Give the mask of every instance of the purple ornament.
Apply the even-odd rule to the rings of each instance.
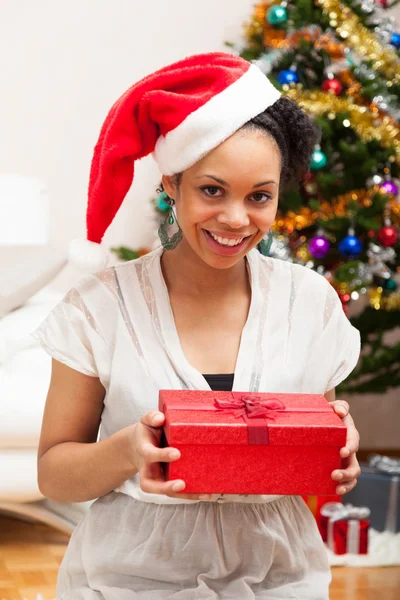
[[[324,258],[328,252],[330,247],[330,242],[325,238],[318,235],[310,239],[309,244],[309,251],[315,258],[320,259]]]
[[[398,192],[398,188],[394,183],[394,182],[390,180],[386,180],[385,182],[380,185],[380,190],[384,193],[388,193],[397,196]]]

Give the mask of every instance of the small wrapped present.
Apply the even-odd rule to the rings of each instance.
[[[371,510],[371,527],[378,531],[386,531],[390,533],[395,533],[400,532],[400,460],[379,455],[370,455],[368,464],[361,464],[361,474],[358,480],[357,486],[346,495],[346,500],[355,505],[365,505]]]
[[[163,445],[177,447],[181,453],[180,459],[165,465],[166,479],[183,479],[186,483],[185,493],[258,494],[334,494],[336,485],[331,476],[332,471],[340,467],[341,461],[339,451],[346,443],[346,428],[323,396],[318,395],[251,393],[183,390],[161,390],[159,396],[159,409],[165,414],[164,437]]]
[[[350,504],[343,505],[342,503],[331,502],[324,505],[321,509],[321,514],[327,518],[327,538],[326,542],[329,549],[337,555],[348,554],[368,554],[368,537],[370,521],[368,519],[370,512],[367,507],[356,507]]]
[[[334,502],[337,503],[342,503],[342,496],[338,495],[323,496],[321,495],[309,495],[303,497],[307,505],[314,516],[323,541],[326,542],[327,540],[327,530],[328,518],[321,514],[321,509],[325,504]]]

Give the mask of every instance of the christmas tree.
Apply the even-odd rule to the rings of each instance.
[[[400,203],[399,192],[400,162],[400,34],[396,32],[394,19],[386,16],[386,0],[294,0],[290,2],[263,2],[256,5],[253,14],[244,27],[244,39],[241,45],[228,44],[233,52],[256,64],[283,93],[295,101],[316,120],[322,131],[321,144],[315,148],[307,177],[299,189],[290,189],[281,194],[278,213],[273,228],[274,238],[270,256],[304,265],[324,275],[336,290],[348,315],[350,304],[357,315],[349,317],[361,334],[363,351],[358,366],[338,391],[349,393],[382,392],[392,387],[400,387],[400,342],[388,343],[386,333],[400,326],[400,294],[396,273],[400,273]],[[152,200],[161,221],[169,208],[163,194]],[[123,248],[115,249],[123,259],[136,258],[136,253]]]

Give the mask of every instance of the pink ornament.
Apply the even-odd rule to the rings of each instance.
[[[320,259],[324,258],[328,252],[330,247],[330,242],[325,238],[318,235],[310,239],[309,244],[309,250],[313,257]]]
[[[397,196],[398,192],[399,191],[397,186],[395,185],[393,181],[389,180],[380,185],[380,190],[384,193],[388,193]]]

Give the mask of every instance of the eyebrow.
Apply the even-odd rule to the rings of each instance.
[[[211,178],[222,185],[224,185],[230,188],[229,184],[225,181],[212,175],[207,174],[203,174],[194,178],[197,179],[205,177]],[[269,181],[264,181],[254,185],[253,188],[254,189],[270,183],[276,184],[276,181],[272,180],[267,180]]]

